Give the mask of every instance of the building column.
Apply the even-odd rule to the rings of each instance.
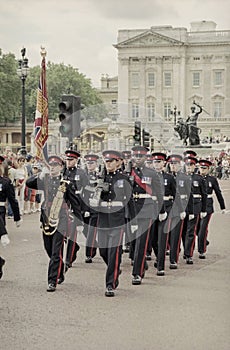
[[[119,119],[124,120],[124,117],[127,121],[129,118],[129,58],[119,58],[118,63],[118,107]]]
[[[145,104],[146,92],[146,73],[145,71],[146,57],[141,57],[140,59],[139,57],[140,71],[140,85],[139,109],[139,116],[141,119],[142,120],[147,121],[146,118],[146,108]]]

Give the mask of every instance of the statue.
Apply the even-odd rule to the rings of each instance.
[[[179,118],[176,125],[174,129],[179,135],[181,140],[183,140],[183,145],[187,146],[188,144],[187,139],[189,139],[189,145],[199,145],[200,143],[199,133],[201,132],[201,129],[197,127],[197,120],[199,116],[199,115],[202,111],[202,107],[193,101],[193,104],[197,106],[199,109],[199,111],[196,111],[196,107],[192,106],[191,109],[191,114],[187,119],[185,122],[182,118]]]

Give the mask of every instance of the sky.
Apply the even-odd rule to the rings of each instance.
[[[230,30],[229,18],[230,0],[97,0],[0,0],[0,21],[1,25],[0,36],[0,44],[3,54],[13,52],[18,60],[21,56],[21,48],[25,46],[30,68],[41,64],[40,48],[42,44],[47,49],[47,60],[57,64],[62,63],[73,66],[92,81],[93,86],[100,87],[101,74],[107,74],[111,77],[116,76],[118,71],[117,50],[113,46],[117,41],[118,29],[148,29],[152,26],[167,25],[174,27],[185,27],[189,31],[191,22],[200,20],[213,21],[217,24],[217,30]]]

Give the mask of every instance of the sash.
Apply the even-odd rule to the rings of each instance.
[[[141,178],[135,173],[133,169],[132,168],[131,176],[133,176],[136,183],[148,194],[152,196],[152,191],[151,187],[144,183],[142,183]]]

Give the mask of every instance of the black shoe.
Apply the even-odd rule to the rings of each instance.
[[[47,292],[55,292],[56,288],[56,285],[52,283],[51,283],[48,285]]]
[[[4,259],[0,257],[0,280],[2,278],[3,274],[2,266],[3,267],[5,263],[5,260]]]
[[[165,274],[164,270],[158,270],[157,272],[157,276],[164,276]]]
[[[199,255],[199,259],[206,259],[206,257],[204,253],[200,253]]]
[[[176,262],[172,262],[172,264],[171,262],[169,268],[172,269],[177,269],[177,263]]]
[[[157,265],[158,263],[156,259],[154,262],[154,267],[157,268]]]
[[[132,280],[132,284],[135,285],[140,285],[142,281],[142,279],[139,275],[135,275]]]
[[[146,254],[146,259],[147,261],[151,261],[152,259],[151,254]]]
[[[93,261],[92,262],[92,257],[88,256],[87,258],[86,256],[85,263],[92,263]]]
[[[167,250],[165,255],[168,256],[170,255],[170,252],[171,251]]]
[[[65,272],[67,272],[69,268],[73,267],[72,266],[72,264],[70,262],[69,264],[65,264]]]
[[[129,246],[125,246],[125,249],[124,247],[123,252],[128,253],[129,253],[130,249]]]
[[[193,264],[193,262],[192,257],[187,257],[186,259],[186,263],[189,264]]]
[[[147,262],[145,261],[144,267],[146,271],[147,271],[149,267]]]
[[[63,283],[65,279],[64,274],[62,277],[61,275],[59,279],[58,280],[58,284],[62,284]]]
[[[105,292],[105,296],[108,297],[114,297],[115,294],[113,288],[110,286],[108,286]]]

